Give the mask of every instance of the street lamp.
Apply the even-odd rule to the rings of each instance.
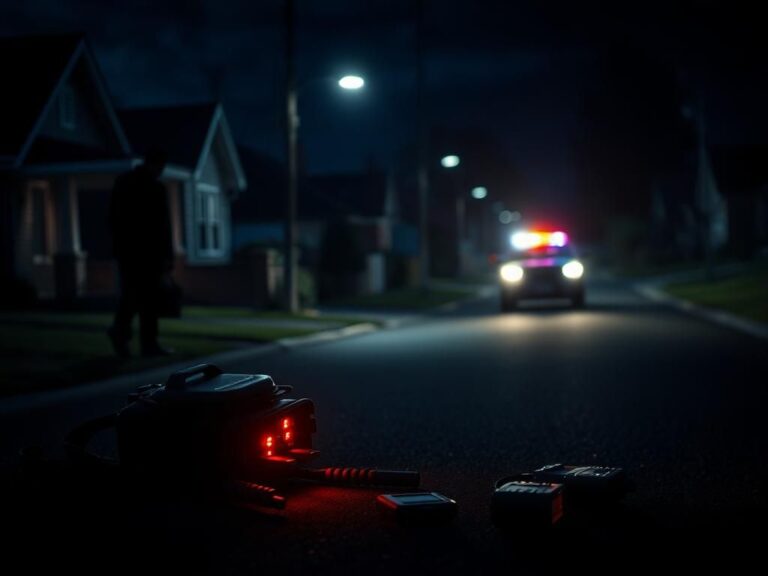
[[[474,199],[481,200],[487,197],[488,192],[486,187],[482,186],[478,186],[471,189],[471,194]]]
[[[298,91],[296,83],[295,48],[295,0],[285,0],[283,17],[285,29],[284,40],[286,70],[285,85],[287,165],[288,176],[285,221],[284,265],[284,309],[295,314],[299,309],[297,272],[298,262],[298,228],[296,214],[296,208],[298,173],[298,128],[299,124],[298,105]],[[357,90],[363,87],[365,83],[362,77],[349,75],[338,80],[338,85],[344,90]]]
[[[460,164],[460,160],[459,156],[455,155],[445,155],[441,160],[441,165],[445,168],[455,168]]]
[[[286,228],[284,254],[284,306],[287,311],[294,313],[299,311],[298,281],[298,227],[297,216],[298,158],[298,129],[299,125],[298,104],[298,95],[293,67],[289,65],[289,80],[286,92],[286,131],[288,151],[288,188],[286,212]],[[362,77],[354,75],[347,75],[338,80],[338,86],[343,89],[352,91],[361,89],[366,83]]]
[[[338,84],[342,89],[349,90],[359,90],[365,86],[365,81],[362,77],[354,75],[347,75],[338,80]]]

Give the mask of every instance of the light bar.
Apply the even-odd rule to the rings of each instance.
[[[545,246],[556,247],[563,247],[568,244],[568,237],[566,233],[561,231],[550,232],[532,231],[520,231],[515,233],[511,237],[511,244],[517,250],[521,251],[528,250]]]

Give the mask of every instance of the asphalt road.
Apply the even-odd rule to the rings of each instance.
[[[24,562],[27,568],[92,568],[99,572],[164,569],[227,574],[346,573],[537,573],[567,570],[615,573],[701,568],[726,559],[731,572],[761,557],[768,509],[768,433],[766,425],[768,350],[764,342],[690,317],[643,299],[619,283],[606,281],[590,286],[587,309],[575,310],[556,304],[536,305],[500,315],[495,298],[476,302],[421,323],[282,352],[223,368],[230,372],[265,372],[317,403],[317,445],[323,452],[317,464],[419,469],[423,487],[452,497],[460,504],[457,519],[447,527],[401,528],[382,521],[373,503],[378,491],[306,486],[292,488],[286,511],[279,514],[237,511],[196,501],[161,501],[86,489],[72,497],[64,481],[29,489],[14,473],[16,448],[26,444],[55,445],[69,426],[80,419],[120,407],[123,398],[99,396],[3,417],[0,430],[6,525],[19,538],[7,540],[7,562]],[[623,466],[637,486],[618,509],[569,513],[556,531],[511,534],[495,528],[488,513],[492,487],[496,478],[555,462]]]

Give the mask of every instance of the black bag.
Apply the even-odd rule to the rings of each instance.
[[[180,318],[182,305],[182,289],[175,281],[171,275],[167,274],[162,279],[158,296],[157,309],[159,317],[172,318]]]

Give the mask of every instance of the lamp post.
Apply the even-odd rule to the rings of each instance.
[[[455,180],[452,179],[455,204],[456,222],[456,270],[457,276],[462,276],[463,268],[462,262],[463,258],[463,238],[465,214],[465,209],[463,195],[461,191],[461,185],[457,186]],[[454,154],[450,154],[442,157],[440,161],[441,166],[447,170],[455,172],[461,162],[460,157]]]
[[[297,164],[298,160],[297,156],[298,118],[294,47],[294,0],[285,0],[285,46],[286,68],[286,133],[288,178],[287,185],[284,246],[284,307],[288,312],[293,313],[297,312],[299,307],[297,279],[297,227],[296,218]]]
[[[455,209],[456,215],[456,247],[457,267],[458,275],[461,276],[465,271],[464,245],[467,228],[467,208],[464,184],[466,182],[460,182],[457,186],[454,180]],[[442,156],[440,163],[442,167],[453,171],[461,165],[461,158],[457,155],[453,154]],[[469,195],[476,200],[482,200],[486,198],[488,194],[488,189],[484,186],[476,186],[471,189]]]
[[[297,216],[298,160],[298,135],[299,121],[294,49],[294,0],[286,0],[285,7],[286,108],[286,125],[287,165],[288,169],[285,223],[283,276],[284,280],[284,309],[291,313],[299,312],[298,277],[298,227]],[[338,80],[338,86],[345,90],[358,90],[364,87],[365,81],[361,76],[347,75]]]

